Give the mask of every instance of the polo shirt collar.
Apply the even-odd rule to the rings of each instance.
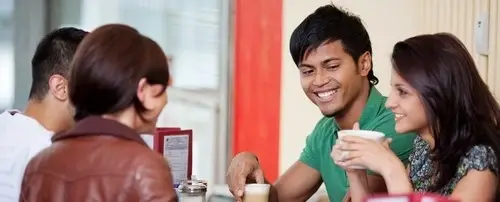
[[[378,116],[379,112],[385,109],[385,98],[375,87],[371,87],[370,90],[368,99],[359,120],[359,125],[362,126],[364,125],[368,122],[374,119]],[[333,119],[333,124],[334,130],[339,130],[339,127],[334,118]]]

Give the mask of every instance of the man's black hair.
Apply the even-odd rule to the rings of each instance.
[[[292,33],[289,46],[292,57],[297,67],[303,59],[313,50],[314,50],[324,43],[332,42],[340,40],[346,53],[347,53],[353,58],[356,63],[359,60],[360,56],[367,52],[372,53],[371,41],[367,32],[360,18],[359,17],[340,8],[334,5],[326,5],[319,8],[313,13],[308,16]],[[378,82],[378,78],[374,76],[373,69],[371,69],[368,75],[368,79],[372,85],[376,85]]]
[[[49,89],[48,81],[50,77],[57,74],[67,78],[69,71],[69,65],[78,46],[88,32],[72,27],[66,27],[58,29],[52,31],[43,37],[37,47],[31,62],[32,66],[32,83],[29,96],[29,99],[43,100]]]

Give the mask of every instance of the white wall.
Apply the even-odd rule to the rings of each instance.
[[[450,32],[457,36],[465,45],[475,60],[479,72],[482,77],[487,83],[498,100],[500,97],[500,83],[498,81],[500,77],[500,73],[497,69],[500,64],[500,44],[498,39],[500,38],[500,5],[497,0],[456,1],[452,0],[443,0],[439,1],[429,0],[422,0],[422,8],[424,11],[422,22],[422,31],[429,33],[442,32]],[[477,36],[475,28],[479,25],[477,21],[480,15],[485,15],[489,22],[481,26],[488,27],[488,32],[486,38],[488,38],[488,50],[486,55],[483,51],[478,51],[476,38]]]
[[[283,173],[291,164],[297,160],[305,144],[305,139],[321,116],[318,109],[305,96],[300,86],[298,72],[292,60],[288,50],[288,45],[290,36],[294,29],[307,15],[311,13],[320,6],[330,4],[331,0],[284,0],[283,23],[283,41],[282,54],[283,60],[281,89],[282,89],[281,107],[280,156],[280,167],[279,172]],[[371,37],[373,51],[374,67],[375,75],[379,78],[380,82],[377,86],[383,94],[387,94],[389,90],[390,69],[391,67],[389,58],[393,45],[398,41],[403,40],[418,33],[420,25],[419,16],[419,0],[377,0],[375,4],[373,0],[334,0],[333,2],[360,16],[364,22]]]

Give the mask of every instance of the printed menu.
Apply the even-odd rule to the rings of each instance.
[[[188,180],[192,173],[192,130],[188,130],[179,128],[157,128],[156,132],[152,138],[144,138],[149,140],[147,144],[152,144],[152,148],[156,151],[163,155],[169,164],[172,171],[173,180],[175,185],[179,185],[181,181]]]

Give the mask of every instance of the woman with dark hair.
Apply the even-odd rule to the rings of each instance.
[[[170,169],[163,157],[151,150],[141,138],[139,134],[153,132],[160,112],[167,103],[167,94],[166,90],[170,80],[167,58],[157,43],[128,26],[116,24],[110,24],[98,28],[89,34],[78,47],[70,67],[69,92],[70,99],[76,110],[76,125],[67,132],[53,136],[51,146],[41,152],[30,161],[24,176],[20,201],[49,201],[53,202],[104,201],[130,202],[145,201],[172,202],[177,200]]]
[[[349,177],[351,194],[353,201],[361,200],[370,193],[365,182],[366,171],[348,169],[352,165],[362,165],[381,175],[384,179],[389,193],[426,192],[433,192],[466,202],[494,201],[497,193],[500,146],[500,107],[479,74],[473,59],[463,44],[454,35],[441,33],[432,35],[422,35],[410,38],[395,45],[392,55],[393,71],[391,81],[392,89],[385,106],[394,112],[396,123],[395,128],[398,133],[414,132],[419,134],[414,143],[414,150],[410,157],[410,162],[407,169],[386,145],[369,140],[353,137],[342,138],[343,143],[334,146],[332,156],[336,164],[346,169]]]

